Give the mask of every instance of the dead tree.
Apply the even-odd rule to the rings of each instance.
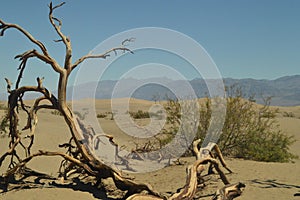
[[[123,44],[131,41],[131,39],[126,39],[120,46],[108,50],[102,54],[96,55],[88,54],[80,58],[74,62],[72,60],[72,47],[70,38],[65,35],[61,30],[62,24],[61,20],[55,17],[53,13],[56,9],[60,8],[64,3],[55,6],[50,3],[49,8],[49,20],[59,37],[55,42],[61,42],[65,47],[65,56],[63,65],[60,65],[49,53],[45,45],[34,37],[28,31],[16,24],[7,23],[0,19],[0,36],[4,36],[7,29],[14,29],[21,33],[32,43],[36,46],[36,49],[29,50],[14,57],[20,61],[19,72],[14,89],[11,81],[7,78],[8,106],[9,132],[10,139],[8,150],[0,158],[0,168],[5,160],[10,158],[10,163],[8,169],[1,179],[8,185],[10,178],[25,168],[26,164],[36,157],[45,156],[59,156],[63,158],[60,170],[61,176],[65,177],[75,169],[80,169],[90,176],[95,177],[98,183],[105,178],[112,177],[117,188],[127,192],[126,196],[130,199],[165,199],[158,192],[154,191],[150,185],[137,183],[128,178],[124,177],[120,171],[100,161],[93,153],[89,146],[85,141],[87,139],[82,127],[78,119],[74,114],[72,110],[67,104],[66,92],[70,74],[83,62],[88,59],[106,59],[111,53],[124,52],[134,53]],[[69,128],[71,136],[70,141],[59,146],[69,149],[66,154],[59,151],[52,152],[43,150],[31,153],[31,149],[34,144],[35,130],[38,119],[37,114],[40,109],[51,109],[60,112]],[[27,67],[27,61],[32,58],[37,59],[46,63],[52,70],[58,74],[59,78],[57,89],[58,93],[56,98],[43,84],[43,78],[37,78],[37,84],[33,86],[21,86],[21,82],[25,68]],[[199,159],[192,165],[188,169],[186,185],[181,191],[172,195],[169,199],[192,199],[197,188],[197,178],[202,165],[206,163],[212,163],[219,174],[224,184],[229,184],[229,182],[224,174],[220,169],[216,160],[212,158],[207,158],[203,159]],[[35,99],[32,107],[27,106],[23,100],[24,95],[29,92],[41,93],[41,97]],[[19,110],[23,110],[27,115],[27,122],[24,128],[19,128]],[[112,146],[117,147],[110,135],[102,135],[108,138]],[[20,133],[25,130],[29,130],[30,133],[24,138]],[[25,157],[20,156],[19,145],[25,152]],[[219,194],[226,193],[227,189],[222,189]],[[28,146],[23,140],[29,140]],[[143,191],[147,191],[147,194],[139,194]],[[243,187],[236,186],[236,191]],[[224,200],[230,198],[223,198]]]
[[[54,11],[65,4],[54,5],[50,2],[49,9],[49,20],[59,37],[55,42],[62,42],[65,47],[64,65],[60,65],[49,53],[45,45],[34,37],[28,31],[16,24],[7,23],[0,19],[0,36],[4,36],[5,32],[9,29],[14,29],[21,33],[38,48],[30,50],[14,57],[20,61],[19,70],[19,74],[14,88],[12,88],[12,84],[10,80],[6,78],[7,86],[7,90],[9,94],[8,101],[8,114],[10,126],[9,131],[10,140],[8,151],[0,157],[0,166],[8,156],[11,160],[8,170],[5,175],[6,179],[22,168],[27,163],[34,158],[40,156],[61,156],[71,164],[67,169],[71,169],[71,165],[75,165],[83,169],[89,174],[94,176],[98,179],[112,177],[117,187],[122,190],[126,190],[130,193],[136,193],[145,190],[153,194],[158,195],[147,184],[138,184],[129,179],[124,178],[119,171],[99,161],[93,154],[91,150],[83,141],[84,137],[83,133],[79,126],[75,116],[71,109],[67,104],[66,94],[69,77],[72,72],[84,61],[88,59],[105,59],[113,53],[122,52],[128,52],[133,53],[130,49],[126,48],[124,42],[130,42],[130,39],[126,39],[120,46],[108,50],[102,54],[96,55],[88,54],[80,58],[74,62],[72,60],[72,47],[70,38],[65,35],[61,30],[62,25],[62,21],[54,16]],[[60,112],[69,128],[71,135],[71,140],[75,143],[76,151],[69,154],[58,152],[48,152],[42,150],[36,153],[31,153],[31,148],[34,143],[34,132],[37,121],[37,112],[41,109],[52,109]],[[58,93],[56,98],[44,85],[42,78],[37,78],[37,85],[33,86],[21,86],[21,82],[24,70],[27,66],[27,61],[32,58],[45,62],[54,71],[59,75],[59,80],[57,88]],[[22,140],[25,139],[20,136],[19,119],[19,108],[27,113],[27,124],[22,130],[30,129],[30,133],[27,137],[31,141],[27,147]],[[34,105],[30,108],[23,102],[23,95],[28,92],[33,92],[40,93],[41,97],[35,99]],[[26,158],[21,158],[16,149],[17,146],[22,146],[26,153]],[[48,103],[43,102],[48,101]]]

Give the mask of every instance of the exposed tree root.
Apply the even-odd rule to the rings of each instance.
[[[198,188],[198,184],[199,176],[205,169],[205,165],[209,163],[215,168],[225,186],[216,192],[216,195],[212,198],[215,200],[231,200],[241,195],[242,190],[245,186],[244,184],[240,183],[235,184],[231,184],[224,173],[220,168],[218,161],[215,159],[210,157],[202,158],[200,152],[198,148],[198,144],[199,144],[201,140],[195,140],[193,144],[193,149],[195,153],[197,160],[193,164],[188,166],[187,171],[187,177],[185,186],[178,192],[172,195],[166,199],[171,200],[190,200],[194,199],[196,193]],[[146,194],[134,194],[126,200],[131,200],[154,199],[152,200],[159,199],[161,200],[165,198],[154,196],[150,196]],[[226,167],[227,170],[231,172],[231,171],[227,166],[221,153],[218,147],[214,147],[218,156],[221,160],[222,165]]]

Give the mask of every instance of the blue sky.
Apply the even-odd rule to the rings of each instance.
[[[166,1],[154,0],[133,0],[123,1],[97,0],[75,1],[67,0],[65,5],[56,11],[54,15],[63,20],[62,31],[71,38],[74,54],[74,60],[90,51],[102,41],[117,33],[133,28],[148,27],[162,27],[178,31],[189,36],[202,45],[215,62],[223,77],[242,78],[273,79],[287,75],[300,74],[300,0],[239,0],[215,1],[189,0],[185,1],[173,0]],[[48,21],[48,1],[36,0],[19,1],[15,0],[6,0],[1,2],[0,13],[0,18],[9,23],[17,23],[33,34],[36,38],[45,43],[50,53],[61,63],[63,62],[64,48],[62,44],[52,42],[58,38]],[[14,81],[17,75],[18,62],[12,58],[18,54],[35,47],[16,30],[8,30],[4,37],[0,38],[0,81],[0,90],[3,91],[5,87],[4,76]],[[45,85],[55,89],[54,81],[58,79],[45,64],[33,60],[28,63],[28,68],[25,73],[24,84],[33,84],[36,76],[46,76]],[[54,5],[61,1],[53,1]],[[116,78],[111,75],[111,79]]]

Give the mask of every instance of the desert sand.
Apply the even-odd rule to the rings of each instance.
[[[269,163],[229,158],[225,158],[229,167],[233,170],[234,174],[226,174],[232,183],[241,181],[247,185],[242,196],[236,199],[251,200],[255,199],[258,200],[279,200],[300,199],[300,160],[297,160],[293,163]],[[85,200],[100,199],[110,199],[102,192],[85,184],[76,184],[71,187],[67,185],[64,187],[51,187],[44,184],[41,188],[29,189],[22,189],[0,194],[0,199],[7,200],[18,200],[22,199],[29,200],[41,199],[46,200],[61,199],[68,200],[81,199]],[[50,113],[50,111],[41,111],[39,114],[39,121],[36,132],[36,140],[33,148],[33,152],[40,149],[47,150],[57,150],[58,145],[69,140],[70,135],[62,117]],[[135,180],[149,183],[157,190],[163,193],[174,192],[179,188],[183,186],[185,181],[185,170],[187,165],[195,160],[195,158],[182,158],[183,165],[174,165],[152,172],[141,174],[128,174],[136,179]],[[278,107],[281,114],[278,115],[277,119],[281,129],[289,135],[294,135],[297,141],[291,148],[291,152],[300,156],[300,107]],[[28,166],[40,172],[47,173],[56,177],[61,158],[54,158],[37,158],[30,162]],[[98,120],[105,132],[114,135],[117,141],[130,142],[130,138],[119,132],[121,131],[112,120],[108,118]],[[207,188],[202,195],[211,194],[223,185],[215,175],[208,177]],[[148,110],[154,102],[136,100],[130,103],[130,109],[135,110]],[[96,100],[96,113],[104,113],[110,111],[110,100]],[[0,140],[0,150],[1,154],[7,150],[7,138],[3,136]],[[287,117],[282,113],[289,112],[295,113],[293,117]],[[0,174],[5,171],[3,165],[0,169]],[[209,196],[201,199],[211,199],[211,196]],[[1,116],[4,111],[0,111]]]

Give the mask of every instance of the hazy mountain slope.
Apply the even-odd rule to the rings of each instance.
[[[94,83],[87,83],[76,86],[76,96],[73,95],[73,86],[68,88],[68,99],[90,98],[105,99],[109,99],[116,96],[118,98],[131,96],[135,98],[149,100],[162,100],[168,98],[175,98],[174,93],[169,88],[177,88],[181,91],[186,89],[183,86],[186,81],[180,80],[173,80],[165,78],[159,78],[143,80],[134,79],[130,78],[122,81],[121,83],[116,81],[109,80],[101,81],[100,84]],[[293,76],[286,76],[273,80],[241,79],[224,78],[224,83],[226,86],[237,85],[241,88],[246,97],[254,95],[257,102],[262,103],[264,97],[272,96],[272,105],[289,106],[300,105],[300,75],[295,75]],[[213,80],[196,79],[189,81],[197,96],[201,98],[208,95],[208,90],[206,86],[206,81],[215,81]],[[0,100],[6,100],[7,95],[5,93],[1,93]],[[26,97],[28,99],[34,98],[37,95],[33,94]],[[120,88],[117,93],[114,89],[117,84]],[[133,93],[128,93],[133,90]]]

